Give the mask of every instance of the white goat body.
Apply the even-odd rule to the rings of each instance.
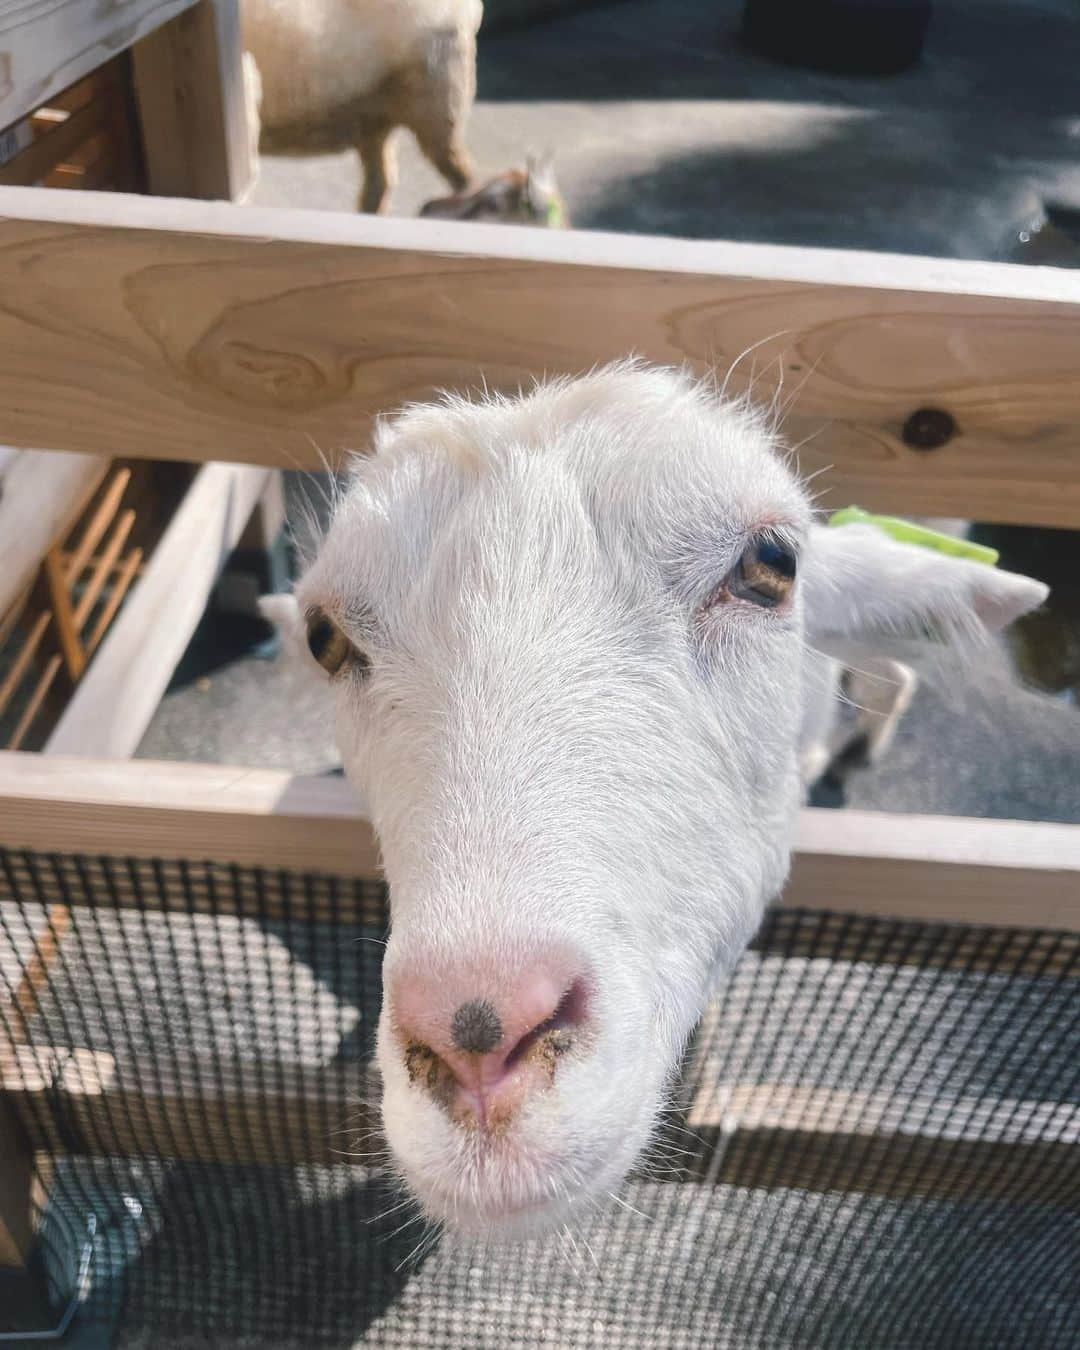
[[[475,37],[483,14],[480,0],[256,0],[240,0],[250,101],[258,103],[262,148],[274,153],[331,153],[355,147],[365,168],[361,208],[373,212],[384,207],[395,176],[391,133],[401,125],[413,131],[422,150],[455,191],[463,190],[471,174],[462,138],[475,90]]]

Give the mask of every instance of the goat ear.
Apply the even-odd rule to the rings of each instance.
[[[295,596],[291,593],[265,594],[258,599],[258,607],[263,617],[275,626],[281,636],[283,664],[290,675],[300,676],[321,685],[327,682],[326,672],[312,656],[308,647],[306,626]]]
[[[526,172],[530,183],[540,192],[551,195],[556,189],[553,152],[547,150],[540,154],[529,153],[526,158]]]
[[[1039,581],[971,560],[953,557],[919,545],[896,540],[871,524],[852,524],[834,528],[813,526],[801,571],[809,635],[858,637],[907,634],[929,628],[945,636],[973,636],[984,630],[998,630],[1045,601],[1049,588]]]

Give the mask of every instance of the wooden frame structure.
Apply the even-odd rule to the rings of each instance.
[[[122,4],[86,4],[84,0],[27,0],[0,17],[0,184],[32,184],[41,180],[94,135],[127,118],[116,91],[122,81],[115,68],[117,53],[130,51],[139,117],[138,134],[150,191],[155,193],[236,200],[246,192],[253,171],[243,91],[237,0],[127,0]],[[58,115],[34,126],[38,110],[47,104]],[[121,179],[108,185],[128,189],[135,185]],[[82,185],[88,188],[103,185],[88,177]]]
[[[89,6],[78,0],[28,0],[0,17],[0,185],[55,186],[228,198],[243,196],[254,170],[242,73],[238,0],[126,0],[123,5]],[[201,565],[190,571],[192,584],[181,623],[174,622],[141,652],[139,665],[154,670],[133,695],[134,681],[115,682],[124,657],[136,649],[131,630],[155,611],[143,597],[123,619],[127,640],[108,630],[145,562],[138,547],[124,547],[135,518],[122,490],[108,491],[68,557],[60,546],[105,473],[115,448],[106,439],[91,454],[74,456],[33,449],[0,449],[0,641],[13,630],[18,644],[0,687],[0,716],[8,710],[6,744],[20,747],[46,710],[55,715],[57,687],[74,688],[98,645],[106,648],[57,729],[60,749],[113,754],[131,753],[203,608],[214,578]],[[184,541],[215,568],[223,556],[208,525],[214,517],[235,544],[237,496],[247,504],[267,481],[266,471],[207,466],[162,561],[153,561],[144,590],[160,597],[171,585],[163,573],[184,560]],[[118,687],[128,696],[120,712],[107,694]],[[43,565],[29,610],[25,608],[31,583]],[[202,527],[190,517],[200,510],[208,516]]]
[[[122,454],[321,468],[323,457],[361,446],[373,417],[442,386],[511,388],[541,372],[574,372],[632,349],[650,358],[724,368],[756,344],[758,371],[777,361],[800,390],[787,427],[793,437],[820,433],[802,452],[803,468],[828,467],[829,500],[884,509],[1080,527],[1080,276],[1047,270],[808,251],[245,210],[217,205],[0,190],[0,442],[84,454],[106,443]],[[0,845],[140,857],[197,858],[377,877],[377,845],[344,784],[255,770],[0,754]],[[787,903],[932,921],[1080,930],[1080,827],[804,811]],[[35,1133],[26,1103],[45,1088],[65,1094],[72,1118],[96,1121],[88,1135],[125,1147],[116,1122],[134,1120],[159,1145],[155,1121],[182,1113],[183,1083],[165,1086],[160,1101],[129,1090],[131,1068],[89,1051],[48,1066],[19,1046],[0,1067],[0,1130],[21,1162],[1,1195],[0,1260],[17,1258],[31,1239],[28,1149],[58,1144]],[[200,1129],[160,1146],[181,1156],[215,1156],[222,1139],[245,1137],[259,1162],[288,1156],[292,1133],[260,1134],[242,1072],[221,1098],[199,1102]],[[735,1084],[751,1135],[799,1137],[790,1157],[811,1156],[806,1135],[834,1144],[851,1126],[853,1103],[828,1094],[767,1105]],[[282,1086],[273,1114],[312,1138],[311,1101],[323,1123],[346,1105],[303,1074]],[[858,1103],[872,1149],[889,1133],[887,1103]],[[753,362],[736,363],[731,388],[746,387]],[[949,1173],[928,1170],[936,1193],[949,1193]],[[115,746],[90,749],[75,738],[64,750],[116,755]]]

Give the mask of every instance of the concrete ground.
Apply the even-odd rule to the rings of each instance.
[[[1047,218],[1047,205],[1080,207],[1080,14],[1073,0],[938,0],[924,60],[916,70],[888,79],[851,79],[778,66],[744,50],[735,36],[742,0],[622,0],[482,39],[470,145],[480,174],[522,163],[527,152],[549,152],[576,227],[1078,265],[1080,246]],[[820,799],[888,809],[1080,821],[1080,539],[1057,532],[1012,531],[999,538],[1004,562],[1045,577],[1055,587],[1057,607],[1031,636],[1023,669],[1056,696],[1018,686],[1004,646],[962,666],[933,665],[886,762],[851,778],[844,793],[820,793]],[[182,683],[166,697],[138,753],[147,756],[221,760],[320,772],[338,762],[328,730],[283,687],[273,664],[251,658],[223,660],[225,619],[210,620]],[[355,155],[265,160],[254,202],[352,211],[359,183]],[[392,210],[408,215],[445,187],[402,134],[400,182]]]
[[[1018,236],[1041,218],[1045,199],[1080,204],[1080,22],[1074,0],[938,0],[924,60],[918,68],[896,77],[856,79],[793,69],[753,55],[736,37],[743,0],[621,0],[509,33],[481,36],[477,98],[468,138],[480,177],[522,163],[527,153],[551,153],[573,224],[581,228],[982,258],[1023,255]],[[348,153],[300,160],[265,158],[255,202],[352,211],[359,183],[356,156]],[[393,200],[393,213],[413,215],[423,201],[448,189],[401,132],[401,180]]]

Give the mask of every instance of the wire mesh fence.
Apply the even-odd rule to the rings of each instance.
[[[35,1160],[39,1213],[33,1266],[57,1319],[75,1294],[80,1324],[104,1326],[116,1347],[454,1346],[887,1347],[1064,1347],[1077,1341],[1076,1254],[1080,1237],[1080,938],[1070,934],[921,924],[803,910],[775,910],[712,1006],[687,1054],[676,1108],[620,1195],[570,1232],[513,1246],[456,1242],[429,1231],[394,1186],[380,1155],[371,1062],[386,922],[386,895],[376,883],[190,862],[69,857],[0,850],[0,1061],[6,1110]]]

